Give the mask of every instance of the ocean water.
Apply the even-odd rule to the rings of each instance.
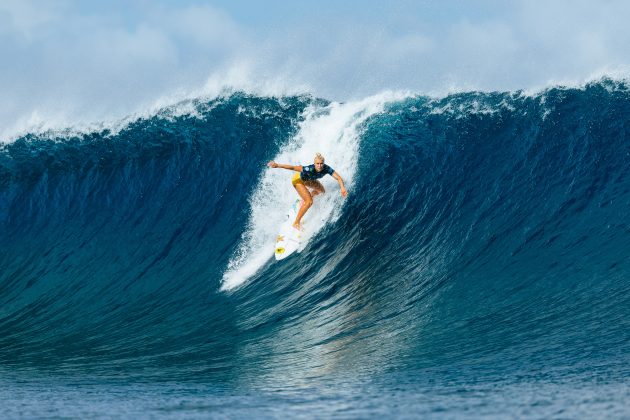
[[[1,417],[278,418],[322,417],[367,418],[384,416],[444,418],[626,418],[630,417],[630,92],[627,82],[603,79],[578,88],[553,87],[540,92],[465,92],[439,98],[389,92],[342,104],[311,96],[263,97],[241,92],[182,102],[151,115],[92,131],[73,129],[29,133],[0,145],[0,409]],[[295,198],[288,171],[267,168],[267,161],[308,165],[317,151],[344,178],[350,194],[344,200],[331,177],[322,179],[328,193],[316,199],[308,220],[315,233],[303,252],[278,263],[273,258],[275,236],[285,209]]]

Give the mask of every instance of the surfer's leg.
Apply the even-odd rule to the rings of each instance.
[[[313,201],[310,193],[304,184],[300,183],[296,183],[294,186],[296,190],[302,199],[303,203],[299,210],[295,220],[293,226],[300,229],[300,223],[302,218],[306,212],[311,206]]]
[[[311,181],[304,181],[305,185],[310,189],[311,196],[314,197],[317,195],[325,193],[325,190],[323,186],[319,181],[315,180]]]

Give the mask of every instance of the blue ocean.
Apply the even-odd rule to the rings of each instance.
[[[578,87],[553,86],[538,92],[462,92],[440,97],[390,92],[342,103],[306,94],[276,97],[231,90],[215,97],[190,99],[148,114],[92,128],[38,131],[3,140],[0,152],[0,415],[6,418],[478,418],[628,418],[630,411],[630,86],[624,81],[604,78]],[[294,165],[310,164],[318,151],[343,178],[349,191],[345,200],[331,176],[322,179],[327,194],[317,197],[304,222],[315,231],[304,250],[278,262],[273,258],[275,238],[287,207],[295,200],[290,171],[266,167],[270,160]]]

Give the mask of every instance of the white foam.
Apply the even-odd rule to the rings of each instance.
[[[0,143],[10,143],[27,134],[34,134],[46,138],[59,138],[78,137],[108,130],[110,136],[115,136],[131,124],[143,119],[148,119],[156,116],[169,119],[184,115],[199,116],[194,100],[184,99],[183,95],[174,94],[159,99],[152,104],[143,105],[143,111],[136,112],[122,118],[106,120],[96,122],[72,121],[65,112],[53,113],[49,111],[45,113],[35,110],[29,114],[18,119],[11,125],[7,126],[0,135]]]
[[[357,167],[362,124],[370,117],[383,111],[385,104],[407,98],[409,93],[393,92],[385,92],[362,100],[345,103],[332,103],[324,108],[312,107],[306,110],[305,119],[301,124],[297,134],[274,158],[275,162],[296,165],[307,165],[312,163],[315,153],[320,152],[325,156],[326,162],[340,174],[351,196]],[[244,233],[227,267],[222,280],[222,290],[230,290],[242,285],[266,265],[273,255],[276,234],[285,216],[285,211],[298,196],[290,182],[292,174],[289,170],[265,168],[258,185],[248,204],[250,208],[250,218]],[[310,225],[309,230],[315,235],[328,223],[334,222],[340,215],[344,200],[334,179],[327,176],[321,180],[326,189],[326,194],[316,198],[315,203],[303,220]],[[288,260],[279,263],[292,263]]]
[[[187,115],[198,117],[196,106],[199,102],[209,101],[241,91],[255,96],[270,97],[297,96],[307,94],[317,96],[322,96],[314,87],[300,79],[284,72],[267,72],[261,75],[260,70],[248,60],[235,59],[212,73],[202,82],[173,87],[162,94],[149,99],[114,104],[107,98],[92,110],[86,99],[61,98],[53,102],[54,106],[47,102],[19,112],[7,119],[0,118],[0,143],[10,143],[27,134],[34,134],[51,138],[86,135],[107,130],[114,136],[136,121],[161,116],[166,118]],[[617,65],[604,67],[582,78],[556,80],[551,79],[544,83],[517,91],[519,95],[534,97],[544,95],[547,90],[553,88],[584,88],[587,84],[607,78],[626,83],[630,80],[630,66]],[[434,100],[439,100],[452,94],[471,92],[489,92],[476,85],[452,83],[426,91],[414,90],[414,96],[425,96]],[[379,97],[384,94],[377,94],[366,99]],[[448,112],[452,110],[447,108],[440,111]],[[364,101],[358,100],[351,103],[360,103]]]
[[[114,136],[136,121],[151,118],[155,116],[169,118],[185,115],[198,117],[196,104],[230,96],[236,92],[245,92],[251,95],[266,97],[298,96],[312,92],[312,88],[307,84],[291,81],[279,74],[273,77],[261,78],[253,67],[245,61],[236,61],[229,65],[210,74],[203,84],[186,87],[174,88],[163,94],[152,99],[138,102],[134,105],[124,104],[109,107],[110,111],[88,111],[89,107],[65,102],[58,104],[54,107],[42,105],[22,113],[11,121],[0,121],[0,143],[10,143],[27,134],[33,134],[49,138],[86,135],[107,130]]]

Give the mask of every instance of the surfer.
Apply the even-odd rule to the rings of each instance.
[[[324,193],[325,189],[318,179],[328,174],[332,176],[339,184],[342,196],[347,197],[347,191],[340,175],[332,168],[324,163],[325,159],[319,152],[315,156],[313,165],[303,166],[297,165],[279,164],[273,161],[269,161],[268,166],[272,168],[281,168],[296,171],[292,178],[292,184],[303,201],[293,225],[294,228],[301,230],[301,219],[307,211],[312,205],[314,196]]]

